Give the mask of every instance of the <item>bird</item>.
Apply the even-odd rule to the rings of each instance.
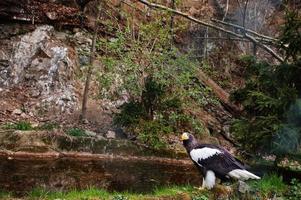
[[[202,185],[200,189],[206,189],[210,190],[215,186],[216,182],[216,178],[219,178],[222,182],[230,179],[240,180],[242,181],[250,179],[260,179],[260,177],[246,170],[245,165],[239,160],[230,154],[227,150],[222,147],[212,144],[202,144],[198,143],[194,136],[186,132],[184,132],[181,137],[184,146],[190,158],[203,176],[203,181]]]

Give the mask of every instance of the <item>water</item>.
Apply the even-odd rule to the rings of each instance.
[[[37,187],[46,189],[48,191],[64,191],[74,189],[83,189],[91,187],[103,188],[112,191],[127,191],[143,193],[152,191],[156,187],[171,185],[179,185],[188,184],[200,186],[201,182],[201,178],[197,170],[192,164],[190,160],[181,160],[165,158],[153,157],[118,156],[114,156],[106,154],[72,153],[61,154],[55,153],[26,153],[18,152],[12,154],[0,153],[0,188],[7,191],[12,191],[17,194],[22,194]]]

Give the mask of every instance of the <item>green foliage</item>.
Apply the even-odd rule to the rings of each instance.
[[[47,130],[49,131],[60,127],[59,126],[57,123],[53,122],[51,122],[45,123],[36,127],[33,127],[31,123],[27,121],[18,121],[20,122],[12,123],[8,123],[3,125],[2,128],[6,129],[19,130],[27,131],[32,130]]]
[[[165,143],[162,137],[168,133],[172,132],[172,128],[169,126],[159,122],[160,121],[154,121],[150,120],[152,121],[141,121],[138,125],[135,130],[135,132],[139,133],[138,135],[138,139],[143,142],[151,146],[156,149],[159,149],[165,146]]]
[[[128,198],[126,196],[119,194],[115,196],[111,199],[114,200],[128,200]]]
[[[142,105],[140,102],[136,102],[132,101],[131,102],[123,104],[120,108],[121,110],[121,112],[117,114],[116,115],[114,118],[114,123],[117,124],[118,124],[124,127],[129,127],[133,125],[138,124],[140,119],[146,116],[145,110],[144,110]]]
[[[282,37],[281,45],[288,44],[292,49],[286,49],[287,61],[280,64],[274,65],[258,61],[251,57],[244,57],[241,62],[246,66],[245,78],[246,80],[245,87],[234,92],[231,97],[234,101],[241,103],[245,107],[246,114],[242,119],[235,120],[231,128],[239,142],[247,149],[274,153],[278,155],[293,152],[299,147],[301,139],[301,126],[296,119],[301,119],[301,109],[299,100],[301,89],[301,75],[300,44],[297,48],[294,43],[300,43],[300,37],[301,23],[296,21],[301,20],[298,14],[289,13]]]
[[[280,36],[281,43],[281,47],[285,49],[287,55],[286,59],[292,58],[292,59],[296,61],[301,58],[300,57],[301,53],[301,47],[300,49],[301,43],[301,12],[299,11],[288,11],[286,17],[286,22],[283,27],[283,33],[281,37]]]
[[[161,18],[156,18],[151,23],[139,24],[139,30],[133,39],[133,34],[129,28],[117,32],[117,37],[109,40],[104,39],[98,40],[97,47],[105,51],[105,54],[99,58],[103,66],[102,71],[98,72],[97,77],[100,87],[99,96],[102,98],[118,99],[125,94],[129,97],[129,101],[120,107],[120,113],[116,114],[114,118],[114,122],[119,125],[125,127],[131,132],[138,136],[140,140],[157,147],[163,145],[159,138],[168,131],[172,132],[174,131],[189,130],[200,134],[204,129],[192,114],[183,112],[188,109],[193,110],[197,109],[211,103],[216,103],[211,92],[208,88],[203,86],[195,76],[198,70],[199,63],[191,59],[190,54],[183,54],[171,44],[171,40],[170,31],[165,28]],[[154,130],[149,131],[151,126]]]
[[[196,190],[195,189],[193,186],[189,185],[172,185],[174,186],[163,187],[159,187],[155,189],[153,193],[155,197],[156,196],[175,196],[179,194],[184,192],[190,194],[188,193],[192,193]]]
[[[83,200],[102,199],[109,199],[110,195],[107,191],[100,189],[93,188],[89,188],[85,190],[80,191],[76,190],[72,190],[68,192],[51,192],[41,188],[37,188],[28,193],[28,199],[37,200],[56,200],[60,199],[69,200]]]
[[[209,198],[205,195],[201,194],[203,195],[196,195],[192,197],[192,200],[209,200]]]
[[[58,124],[55,122],[48,122],[46,123],[45,123],[37,127],[37,129],[42,130],[48,130],[49,131],[59,128],[59,124]]]
[[[288,190],[288,191],[285,196],[287,198],[285,199],[292,200],[300,200],[301,198],[301,183],[296,179],[292,179],[291,182],[291,184]]]
[[[267,175],[264,175],[261,180],[258,180],[251,182],[251,185],[254,190],[260,193],[260,195],[264,198],[270,198],[274,196],[275,194],[279,196],[280,196],[286,191],[287,187],[283,181],[282,178],[275,174],[271,174]]]
[[[67,130],[66,133],[71,136],[77,137],[81,137],[86,136],[86,134],[84,130],[79,128],[71,128]]]
[[[20,121],[16,123],[11,123],[5,124],[3,128],[6,129],[22,130],[25,131],[32,130],[34,129],[31,124],[30,122],[24,121]]]
[[[32,130],[33,128],[30,122],[25,121],[21,121],[15,124],[15,129],[18,130],[26,130],[24,131],[28,130]]]
[[[11,199],[12,195],[11,193],[4,191],[0,190],[0,199]]]
[[[28,193],[28,195],[30,198],[31,199],[46,199],[48,196],[49,194],[50,193],[45,190],[41,188],[36,188],[34,189]]]

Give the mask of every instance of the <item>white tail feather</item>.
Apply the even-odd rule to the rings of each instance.
[[[236,169],[231,171],[227,174],[231,177],[235,179],[243,180],[254,179],[259,179],[261,178],[257,176],[250,172],[246,170],[240,169]]]

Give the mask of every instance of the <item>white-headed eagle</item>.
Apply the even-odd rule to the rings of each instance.
[[[244,164],[240,161],[234,157],[225,149],[216,145],[210,144],[199,144],[194,136],[188,133],[184,132],[182,135],[181,139],[186,150],[194,164],[196,165],[203,176],[203,181],[202,188],[210,189],[214,187],[216,179],[216,177],[222,180],[222,181],[227,180],[231,178],[239,180],[255,179],[259,179],[261,178],[252,173],[246,170]]]

